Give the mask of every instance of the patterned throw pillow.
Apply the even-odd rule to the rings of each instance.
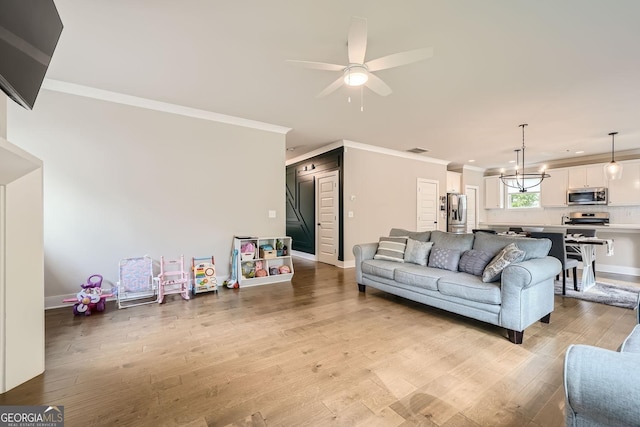
[[[377,251],[373,259],[385,260],[404,263],[404,256],[407,239],[406,237],[380,237]]]
[[[463,252],[459,264],[459,271],[465,272],[477,276],[482,276],[485,269],[488,264],[492,259],[492,254],[484,251],[471,249]]]
[[[449,270],[454,271],[458,271],[458,265],[460,258],[461,252],[460,250],[437,247],[433,247],[429,259],[428,266],[436,268]]]
[[[404,261],[408,263],[412,263],[424,266],[426,266],[429,253],[434,242],[423,242],[409,238],[407,241],[406,249],[404,255]]]
[[[502,272],[509,264],[523,260],[525,256],[525,252],[519,249],[515,243],[511,243],[501,250],[486,267],[482,275],[483,282],[491,282],[499,280]]]

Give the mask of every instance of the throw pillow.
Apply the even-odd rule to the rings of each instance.
[[[376,259],[385,260],[404,263],[404,256],[407,238],[403,237],[380,237],[377,251],[373,258]]]
[[[489,262],[492,260],[493,254],[479,250],[472,250],[474,249],[463,252],[459,262],[459,271],[465,272],[477,276],[481,276]]]
[[[461,253],[461,251],[455,249],[451,249],[438,247],[433,247],[430,254],[429,259],[428,266],[436,268],[449,270],[453,271],[457,271]]]
[[[519,249],[515,243],[511,243],[502,249],[491,261],[486,267],[482,275],[483,282],[491,282],[499,280],[502,272],[506,267],[512,263],[522,261],[525,256],[525,252]]]
[[[406,249],[404,255],[404,261],[408,263],[412,263],[424,266],[426,266],[429,253],[434,242],[423,242],[409,238],[407,241]]]

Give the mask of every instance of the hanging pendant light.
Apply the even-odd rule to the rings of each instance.
[[[522,148],[514,150],[516,153],[516,168],[514,174],[504,175],[501,171],[500,178],[504,185],[512,188],[516,188],[522,193],[527,192],[527,189],[538,186],[544,179],[551,176],[543,170],[538,173],[525,173],[525,155],[524,128],[529,124],[522,124],[518,126],[522,128]],[[522,160],[520,164],[520,152],[522,152]]]
[[[615,135],[619,132],[612,132],[608,134],[612,136],[612,147],[611,162],[604,166],[604,171],[605,175],[608,180],[616,180],[621,179],[623,166],[614,160],[614,141]]]

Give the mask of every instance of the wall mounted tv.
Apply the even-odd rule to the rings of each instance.
[[[0,88],[12,99],[20,105],[27,109],[33,109],[34,104],[63,28],[62,22],[55,6],[53,0],[0,0]]]

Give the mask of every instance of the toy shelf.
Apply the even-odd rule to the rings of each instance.
[[[238,237],[234,238],[234,249],[238,250],[238,256],[236,268],[238,277],[237,278],[240,287],[252,286],[290,281],[294,273],[292,258],[290,254],[291,248],[291,238],[286,236],[280,237]],[[244,253],[241,251],[249,245],[247,244],[251,244],[255,250],[253,253]],[[260,269],[264,272],[258,273]],[[269,247],[274,249],[264,249]]]

